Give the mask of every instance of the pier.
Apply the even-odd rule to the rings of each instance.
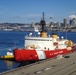
[[[1,75],[76,75],[76,52],[72,52],[74,53],[71,53],[67,55],[63,56],[65,57],[59,58],[49,59],[41,61],[28,65],[24,66],[11,70],[1,73],[0,74]]]

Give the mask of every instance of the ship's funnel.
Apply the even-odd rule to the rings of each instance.
[[[47,32],[43,31],[42,31],[40,35],[40,37],[46,38],[47,36]]]
[[[57,38],[58,37],[56,33],[53,33],[51,34],[52,38]]]

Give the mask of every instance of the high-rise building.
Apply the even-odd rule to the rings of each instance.
[[[74,17],[71,21],[70,19],[70,25],[72,26],[76,26],[76,19]]]
[[[65,18],[64,17],[63,22],[64,26],[67,26],[67,19]]]

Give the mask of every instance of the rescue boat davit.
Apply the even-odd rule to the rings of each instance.
[[[40,23],[41,23],[42,27],[42,31],[40,32],[40,36],[38,37],[35,36],[35,37],[30,34],[30,36],[25,36],[25,43],[24,48],[19,49],[17,48],[13,50],[14,57],[17,62],[30,61],[36,61],[40,60],[47,59],[54,57],[58,55],[66,54],[74,51],[76,46],[71,40],[61,38],[63,39],[60,39],[58,35],[54,33],[50,34],[52,35],[47,36],[47,32],[45,31],[44,27],[46,24],[46,23],[44,19],[44,12],[43,14],[43,18]]]

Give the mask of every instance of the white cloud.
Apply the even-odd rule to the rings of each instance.
[[[25,17],[21,16],[13,16],[12,18],[17,19],[21,19]]]
[[[76,15],[70,15],[69,18],[74,19],[72,18],[76,18]]]
[[[41,17],[41,14],[29,14],[26,16],[31,17]]]
[[[26,17],[28,20],[36,20],[40,18],[41,18],[42,15],[40,14],[27,14]]]

